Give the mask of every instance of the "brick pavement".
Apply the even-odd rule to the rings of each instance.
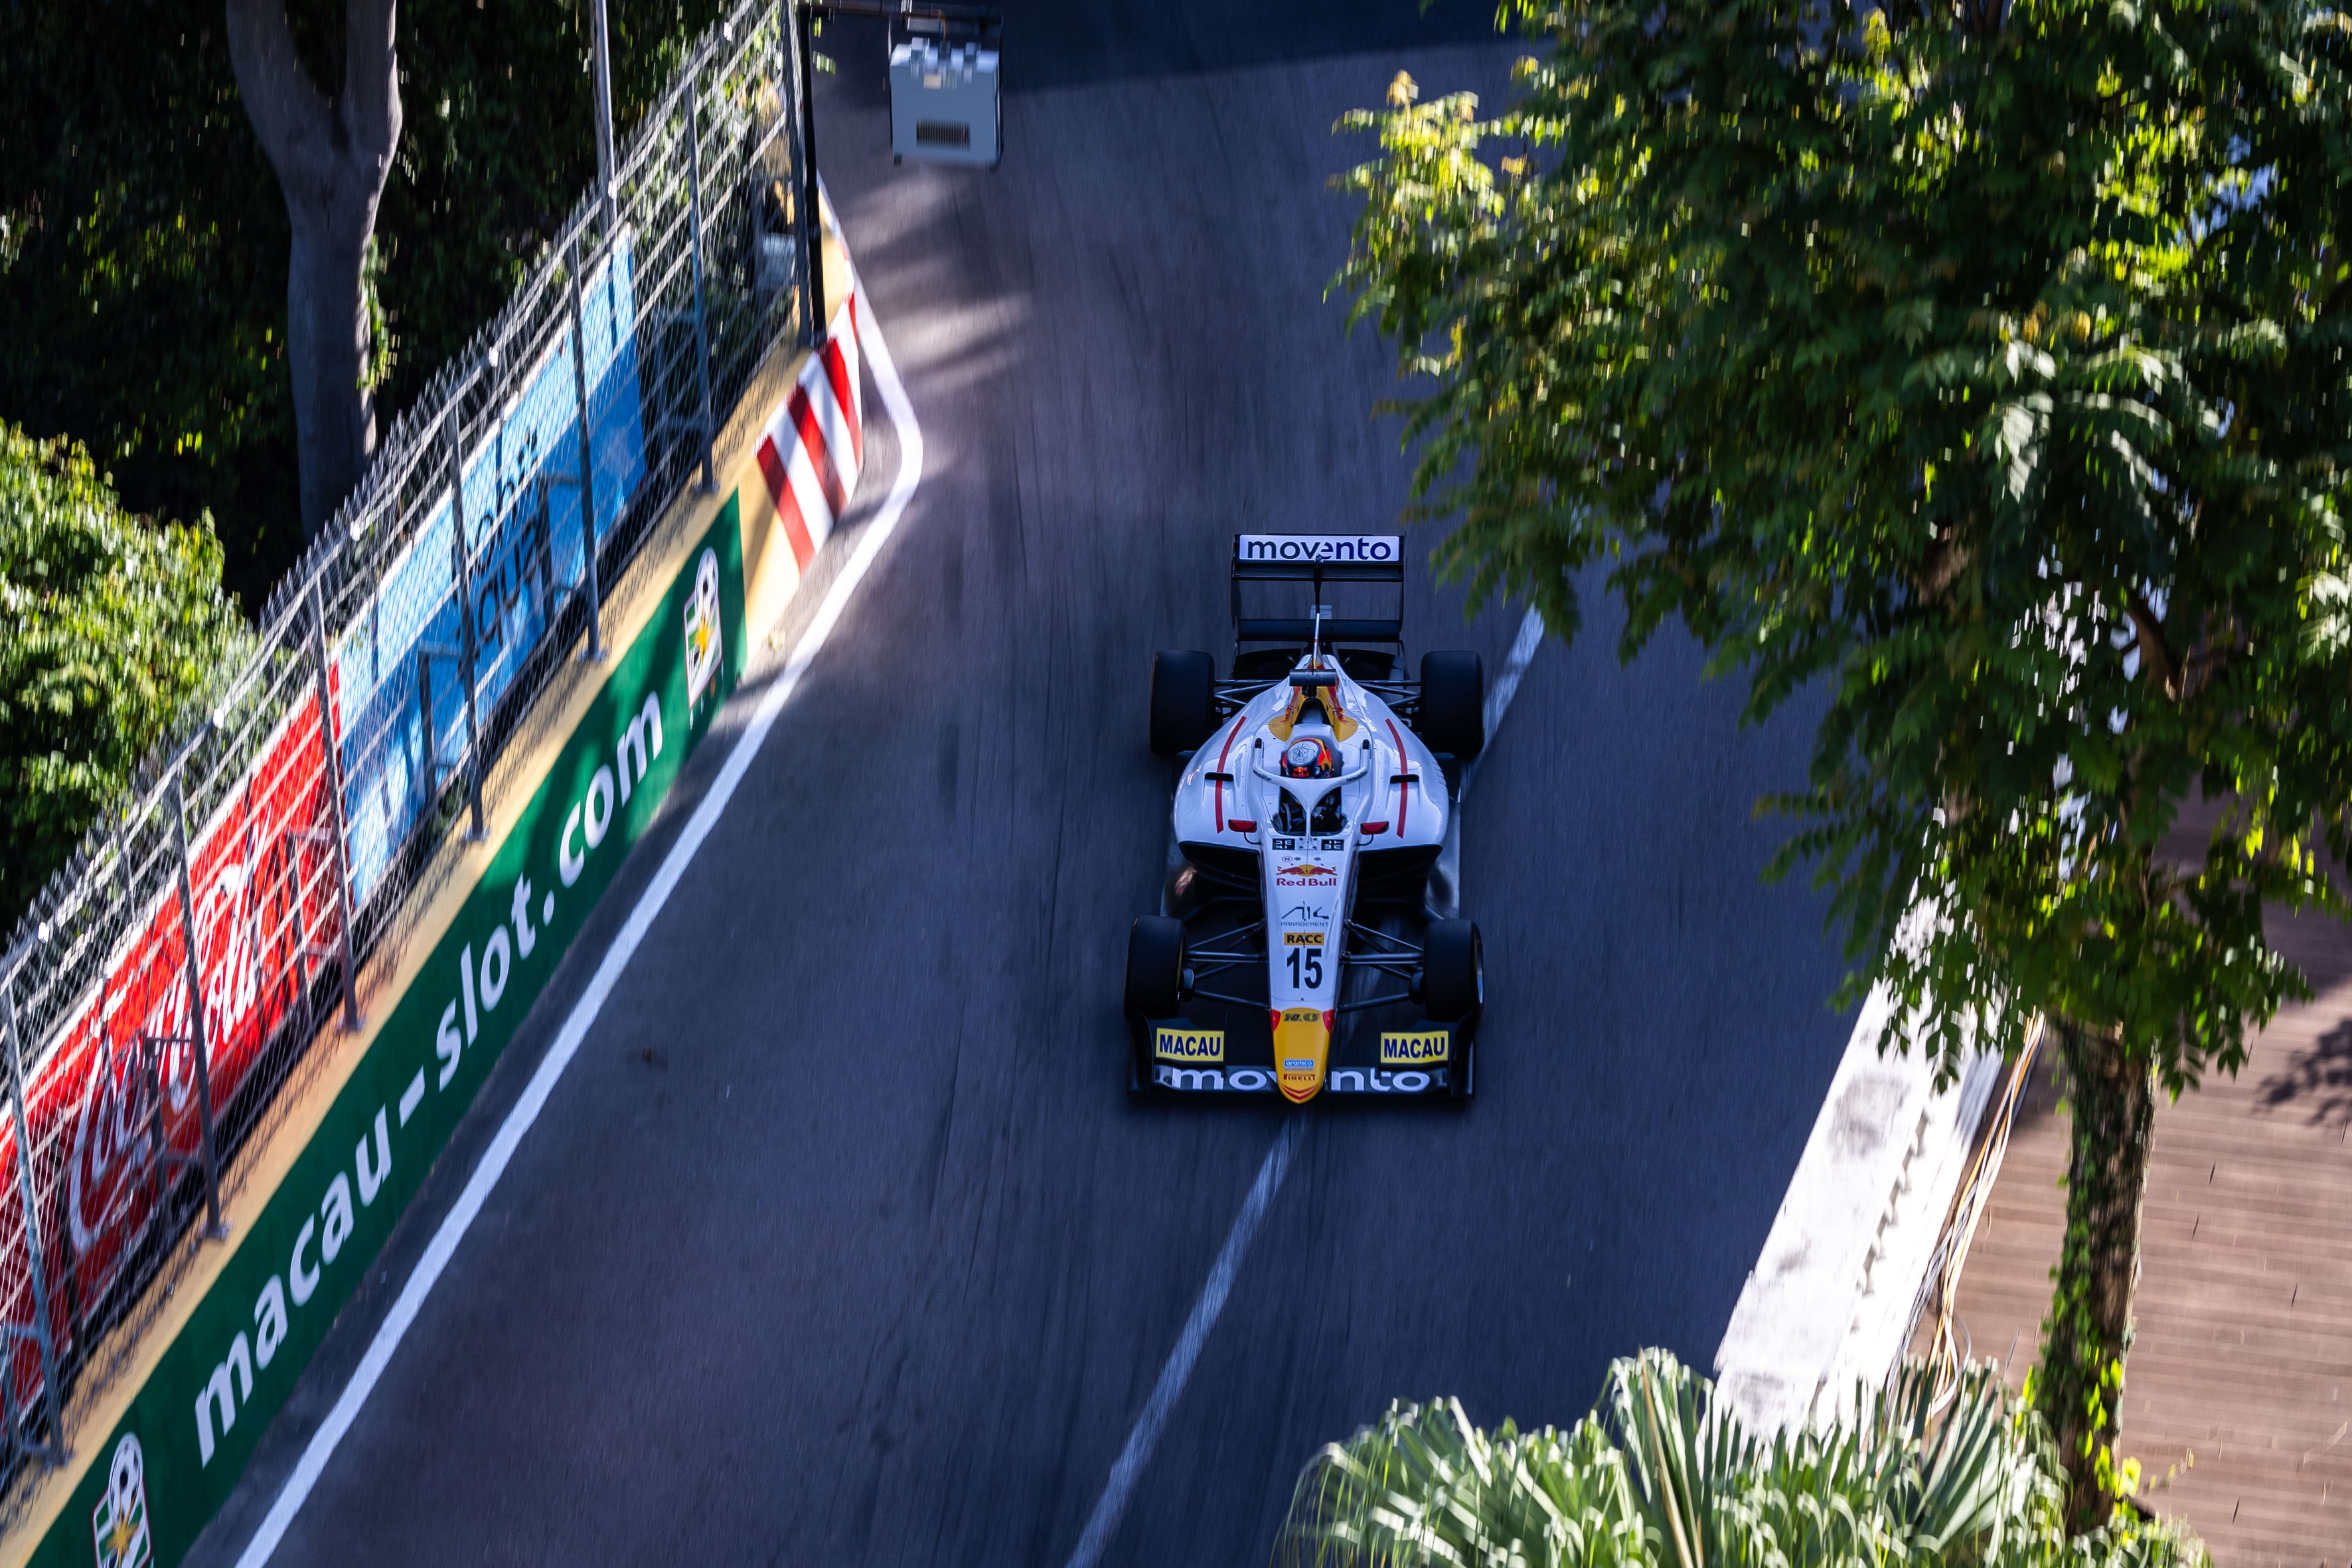
[[[2346,1568],[2352,1563],[2352,933],[2326,921],[2273,917],[2273,940],[2313,978],[2316,999],[2286,1011],[2252,1045],[2244,1069],[2158,1108],[2144,1236],[2137,1340],[2127,1367],[2121,1447],[2147,1471],[2143,1495],[2158,1510],[2183,1518],[2207,1540],[2219,1568]],[[2047,1065],[2037,1069],[1959,1287],[1957,1311],[1977,1359],[2003,1363],[2013,1386],[2035,1361],[2062,1231],[2066,1131],[2058,1090]]]

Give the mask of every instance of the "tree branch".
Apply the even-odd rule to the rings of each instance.
[[[2133,592],[2127,601],[2126,607],[2137,635],[2137,644],[2144,665],[2158,677],[2168,699],[2178,701],[2182,696],[2179,665],[2163,635],[2161,626],[2151,607],[2140,594]]]
[[[227,39],[233,70],[247,115],[281,182],[313,188],[332,176],[333,110],[301,66],[288,25],[283,0],[226,0]]]

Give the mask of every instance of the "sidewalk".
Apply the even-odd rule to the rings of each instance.
[[[2210,1545],[2219,1568],[2347,1568],[2352,1562],[2352,931],[2326,920],[2273,917],[2272,940],[2311,977],[2316,999],[2281,1013],[2234,1079],[2218,1076],[2157,1113],[2134,1348],[2127,1363],[2121,1451],[2143,1465],[2143,1497],[2157,1511],[2183,1518]],[[2063,1230],[2066,1128],[2046,1053],[2021,1109],[2006,1157],[1960,1280],[1956,1310],[1974,1358],[2003,1364],[2014,1387],[2036,1360]]]

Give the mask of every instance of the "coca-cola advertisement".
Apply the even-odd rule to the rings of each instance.
[[[25,1041],[33,1068],[26,1103],[51,1319],[61,1352],[79,1332],[102,1332],[125,1270],[150,1238],[159,1197],[197,1169],[158,1158],[157,1126],[169,1156],[199,1156],[202,1130],[182,904],[175,875],[162,889],[64,1029],[44,1045]],[[310,1023],[306,997],[314,975],[338,962],[337,858],[317,701],[311,697],[293,708],[229,799],[200,830],[191,823],[190,878],[210,1097],[216,1126],[238,1120],[240,1091],[282,1029]],[[24,1267],[23,1203],[12,1122],[0,1127],[0,1310],[11,1323],[30,1324],[34,1314],[30,1276]],[[41,1368],[29,1341],[16,1345],[8,1368],[20,1403],[37,1394]]]

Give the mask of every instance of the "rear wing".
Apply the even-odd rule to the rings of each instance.
[[[1395,584],[1395,614],[1366,618],[1323,618],[1320,636],[1327,641],[1402,643],[1402,554],[1400,536],[1348,534],[1318,535],[1236,534],[1232,571],[1232,602],[1236,641],[1307,643],[1315,636],[1313,607],[1324,603],[1324,584],[1341,583]],[[1306,615],[1296,616],[1255,616],[1244,614],[1243,584],[1253,582],[1297,582],[1311,584]]]

